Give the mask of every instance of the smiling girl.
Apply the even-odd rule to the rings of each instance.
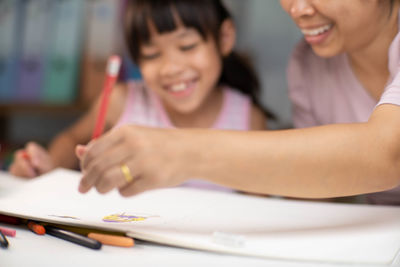
[[[131,82],[119,86],[113,90],[106,120],[108,129],[130,124],[167,128],[183,127],[190,128],[206,128],[240,130],[260,130],[266,128],[266,113],[257,99],[258,89],[258,81],[250,66],[232,51],[235,41],[235,28],[231,16],[220,1],[210,0],[130,0],[126,2],[124,22],[126,39],[131,56],[140,69],[143,78],[143,82]],[[74,155],[75,145],[89,142],[99,106],[98,100],[88,113],[75,124],[57,137],[49,147],[48,151],[34,143],[29,143],[25,149],[30,156],[30,160],[26,159],[20,150],[16,153],[14,161],[10,168],[11,173],[21,176],[33,177],[59,166],[70,168],[76,167],[78,162]]]

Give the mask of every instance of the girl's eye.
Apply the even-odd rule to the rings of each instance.
[[[154,53],[150,54],[142,54],[141,57],[143,60],[150,60],[158,58],[160,55],[160,53]]]
[[[197,45],[197,43],[194,43],[194,44],[182,46],[181,47],[180,49],[183,51],[188,51],[194,49]]]

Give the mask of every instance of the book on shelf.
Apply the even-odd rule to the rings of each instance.
[[[85,6],[87,1],[75,0],[53,0],[50,9],[50,25],[48,41],[48,49],[45,58],[45,69],[44,82],[42,88],[41,98],[42,102],[49,104],[69,104],[74,102],[77,96],[77,91],[80,63],[83,29],[83,19]]]
[[[22,13],[22,0],[4,0],[0,2],[0,79],[0,103],[8,103],[15,99],[15,89],[17,80],[20,46],[21,45],[20,34],[21,31],[23,18]]]
[[[48,47],[48,36],[49,22],[50,4],[52,0],[24,0],[23,10],[25,19],[24,20],[22,39],[21,62],[19,68],[17,94],[18,102],[31,103],[39,103],[41,90],[44,78],[45,58],[44,56]]]

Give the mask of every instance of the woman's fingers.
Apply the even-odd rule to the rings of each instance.
[[[123,134],[121,134],[119,129],[117,129],[105,134],[99,138],[90,142],[85,148],[79,147],[77,152],[82,153],[76,156],[80,156],[81,165],[81,170],[87,169],[90,164],[100,155],[116,146],[122,142],[122,138]]]
[[[129,176],[133,178],[136,174],[137,168],[128,167],[134,165],[134,161],[133,154],[129,148],[129,147],[123,144],[120,144],[112,148],[111,146],[109,150],[103,152],[97,157],[93,159],[86,169],[83,170],[83,176],[78,190],[83,193],[89,192],[90,188],[95,187],[101,193],[105,193],[114,188],[119,188],[125,185],[128,179],[125,177]]]
[[[146,191],[152,189],[156,189],[155,184],[156,183],[151,183],[152,178],[151,180],[147,177],[137,177],[137,178],[123,187],[119,189],[120,194],[125,197],[129,197]]]
[[[127,182],[123,173],[121,169],[116,166],[113,166],[113,167],[107,170],[101,178],[102,179],[98,179],[95,185],[96,190],[100,193],[104,194],[109,192],[110,191],[115,188],[120,188],[126,185],[128,183]]]
[[[87,146],[83,145],[80,145],[80,144],[76,146],[75,149],[75,153],[78,159],[81,160],[82,160],[85,153],[87,149]]]
[[[103,194],[108,192],[115,188],[119,189],[124,187],[128,184],[134,181],[138,175],[137,169],[128,166],[133,165],[129,162],[122,164],[116,164],[106,169],[97,176],[86,176],[84,175],[79,186],[79,190],[81,193],[85,193],[89,191],[94,186],[98,192]],[[126,175],[127,175],[123,169],[123,164],[125,168],[128,168],[129,176],[128,180]]]
[[[94,186],[99,193],[106,193],[115,188],[119,190],[123,196],[127,196],[136,194],[146,190],[177,185],[183,182],[186,178],[182,174],[180,166],[185,166],[185,157],[180,147],[182,139],[171,130],[163,130],[130,125],[124,126],[105,135],[85,147],[81,146],[76,148],[76,154],[81,159],[83,176],[79,186],[79,191],[83,193],[87,192]]]

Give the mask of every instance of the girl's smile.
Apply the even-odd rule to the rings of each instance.
[[[197,83],[198,79],[194,79],[190,80],[182,81],[165,86],[164,85],[165,90],[173,97],[180,99],[190,97],[194,90],[195,90]]]

